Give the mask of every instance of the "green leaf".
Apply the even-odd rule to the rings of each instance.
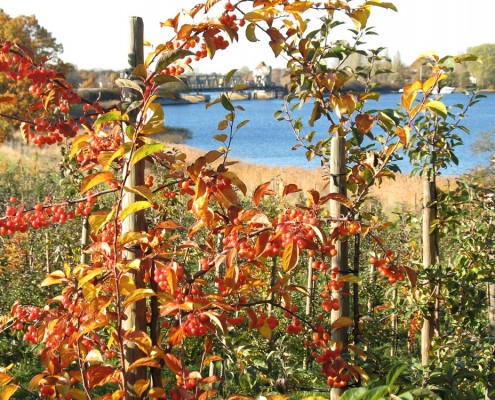
[[[229,100],[225,94],[222,94],[220,100],[223,107],[227,110],[232,112],[236,110],[235,109],[233,105],[230,100]]]
[[[381,400],[383,399],[385,395],[389,393],[388,388],[385,386],[379,386],[368,391],[361,399],[364,400]]]
[[[387,375],[386,384],[389,389],[390,390],[399,376],[400,376],[403,371],[407,369],[407,365],[405,364],[397,364],[392,367]]]
[[[355,388],[347,390],[342,394],[341,400],[361,400],[366,393],[367,393],[367,389],[366,389],[362,387],[358,387],[360,388]]]
[[[99,158],[99,160],[102,164],[104,168],[104,171],[106,171],[110,168],[111,164],[116,158],[124,156],[129,151],[131,147],[131,143],[129,142],[125,142],[127,143],[122,144],[118,149],[113,152],[111,156],[104,160],[104,162],[102,162]]]
[[[225,78],[226,83],[229,83],[237,71],[237,69],[234,69],[230,70],[227,74]]]
[[[464,62],[467,61],[479,61],[479,57],[473,54],[464,54],[462,55],[461,55],[454,57],[455,62],[458,63]]]
[[[137,201],[128,205],[122,212],[119,217],[121,221],[122,221],[130,215],[132,214],[152,207],[153,205],[151,202],[147,201]]]
[[[84,178],[81,187],[81,194],[85,193],[86,192],[96,186],[100,184],[114,179],[114,176],[112,172],[108,171],[102,171],[104,172],[99,172],[88,176]]]
[[[122,115],[120,111],[111,111],[106,113],[99,116],[95,122],[93,127],[95,130],[103,123],[118,121],[128,121],[128,118],[129,119],[127,114]]]
[[[143,92],[141,87],[136,81],[128,79],[119,78],[115,80],[115,84],[116,86],[121,87],[130,88],[135,90],[142,94]]]
[[[160,143],[152,143],[150,144],[146,144],[139,148],[134,154],[132,158],[131,163],[134,165],[143,159],[153,154],[163,150],[168,147],[164,144]]]
[[[255,34],[256,24],[254,23],[249,23],[246,29],[246,38],[251,42],[257,42],[258,40]]]
[[[167,67],[175,62],[181,59],[194,54],[191,51],[182,49],[175,49],[168,52],[163,55],[160,59],[156,66],[155,70],[156,74],[161,72]]]
[[[157,85],[172,84],[181,91],[189,91],[189,87],[185,81],[175,76],[171,75],[157,75],[154,79],[154,83]]]
[[[440,116],[445,119],[447,117],[448,113],[447,114],[447,109],[444,103],[440,101],[434,100],[435,101],[431,101],[426,104],[426,107],[436,114]]]

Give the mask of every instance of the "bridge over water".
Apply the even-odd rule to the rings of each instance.
[[[287,93],[287,88],[282,86],[276,85],[267,80],[247,81],[241,76],[235,75],[227,82],[226,75],[218,74],[196,74],[192,75],[187,75],[180,78],[186,82],[191,92],[211,92],[226,91],[242,84],[247,84],[246,88],[241,90],[250,92],[263,91],[274,92],[281,95]]]

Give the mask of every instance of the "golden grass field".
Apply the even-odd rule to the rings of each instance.
[[[326,180],[322,177],[323,169],[308,169],[293,167],[271,167],[239,161],[230,167],[248,187],[248,194],[252,194],[255,188],[260,184],[268,181],[272,181],[272,189],[276,192],[281,191],[284,185],[291,183],[296,185],[304,191],[312,189],[325,193],[328,189]],[[372,189],[371,194],[382,206],[386,214],[402,208],[412,209],[418,211],[421,207],[421,199],[422,186],[420,178],[399,173],[394,180],[384,180],[380,186]],[[54,146],[41,149],[14,141],[9,145],[0,146],[0,162],[21,162],[35,168],[42,168],[48,164],[57,165],[60,159],[60,150]],[[188,160],[193,160],[205,153],[199,150],[183,144],[168,144],[170,147],[186,154]],[[447,187],[455,184],[455,178],[448,178],[444,177],[439,180],[440,187]]]

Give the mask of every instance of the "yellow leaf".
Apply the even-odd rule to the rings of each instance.
[[[268,340],[270,340],[272,336],[272,329],[271,329],[266,321],[264,321],[264,323],[262,326],[258,327],[258,330],[263,337]]]
[[[156,294],[152,289],[148,289],[144,288],[146,289],[138,289],[134,291],[128,296],[127,297],[125,301],[125,307],[127,307],[134,302],[153,296],[156,296]]]
[[[368,6],[364,6],[350,12],[349,15],[350,17],[353,21],[357,30],[360,30],[365,28],[370,14],[370,7]]]
[[[104,172],[99,172],[88,176],[84,178],[81,187],[81,194],[85,193],[86,192],[96,186],[100,184],[114,179],[114,176],[112,172],[108,171],[102,171]]]
[[[308,396],[301,399],[302,400],[327,400],[327,398],[326,397],[318,396]]]
[[[3,372],[0,372],[0,386],[4,386],[10,382],[13,378],[13,377]]]
[[[74,388],[70,388],[68,391],[68,395],[70,399],[71,398],[75,400],[86,400],[87,398],[86,394],[83,391],[79,389]]]
[[[100,351],[96,350],[97,349],[93,349],[89,351],[84,360],[85,362],[92,363],[103,363],[103,359],[101,354]]]
[[[397,128],[396,126],[396,134],[399,138],[400,142],[405,146],[407,146],[409,142],[410,138],[410,129],[407,125],[403,127],[398,126]]]
[[[136,381],[136,382],[134,385],[134,390],[138,397],[141,397],[144,392],[146,391],[150,384],[150,380],[140,379]]]
[[[304,12],[309,9],[313,5],[313,1],[298,1],[291,4],[288,4],[284,7],[284,11],[291,13],[299,13]]]
[[[47,275],[45,279],[41,282],[40,286],[43,287],[49,286],[51,285],[58,284],[62,283],[65,278],[66,278],[65,273],[61,271],[54,271],[54,272]]]
[[[102,268],[94,268],[96,269],[92,269],[84,275],[84,276],[79,282],[79,288],[83,287],[84,285],[95,277],[103,272],[105,270]]]
[[[150,208],[154,205],[148,201],[137,201],[128,205],[122,212],[118,218],[122,221],[130,215],[137,212]]]
[[[290,397],[285,395],[275,394],[271,395],[270,394],[267,398],[267,400],[286,400],[290,399]]]
[[[288,272],[290,271],[297,265],[299,257],[299,249],[297,245],[294,245],[294,243],[290,241],[285,248],[283,254],[282,260],[282,264],[284,272]]]
[[[16,391],[18,387],[17,385],[9,384],[0,392],[0,400],[9,400],[11,397]]]
[[[78,151],[86,146],[87,146],[90,135],[88,134],[80,134],[82,135],[77,136],[72,143],[71,151],[70,154],[70,158],[74,157],[74,156]]]
[[[338,279],[338,281],[346,282],[351,283],[355,283],[360,284],[362,280],[357,276],[353,274],[346,274]]]
[[[126,192],[133,193],[137,195],[142,197],[152,203],[153,201],[153,194],[149,187],[143,185],[141,186],[137,186],[129,187],[125,186],[124,189]]]
[[[351,318],[343,316],[339,318],[331,324],[331,329],[334,330],[342,328],[345,328],[353,326],[354,324],[353,320]]]
[[[144,357],[139,359],[134,362],[128,367],[128,371],[130,371],[136,368],[147,366],[145,367],[161,368],[161,366],[159,362],[153,358],[148,357]]]
[[[118,237],[118,243],[122,245],[124,245],[128,244],[132,242],[147,243],[149,238],[147,234],[142,232],[127,232]]]
[[[129,274],[126,274],[122,275],[119,281],[119,283],[122,295],[128,295],[136,290],[136,286],[135,282]]]
[[[396,7],[393,3],[389,2],[383,2],[380,0],[370,0],[366,1],[366,5],[381,7],[381,8],[390,9],[397,12],[398,11]]]

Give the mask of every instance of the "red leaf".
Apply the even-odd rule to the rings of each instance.
[[[182,366],[180,359],[176,356],[170,353],[166,353],[164,357],[164,360],[168,367],[176,374],[183,369]]]
[[[301,192],[301,188],[300,190],[297,185],[293,184],[289,184],[285,186],[283,190],[283,196],[285,196],[291,193]]]
[[[268,190],[268,188],[271,183],[270,181],[264,183],[259,185],[255,190],[253,194],[253,201],[257,207],[258,205],[259,207],[259,203],[263,195],[267,193],[269,194],[273,194],[273,192]]]
[[[86,371],[87,379],[90,390],[96,386],[101,386],[108,382],[112,381],[114,378],[113,373],[114,375],[114,368],[110,366],[100,365],[91,365]]]

